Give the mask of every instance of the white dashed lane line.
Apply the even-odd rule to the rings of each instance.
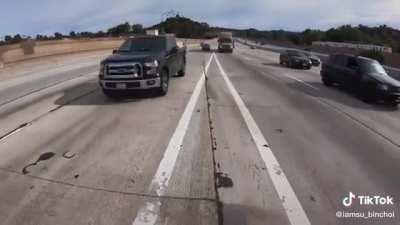
[[[280,74],[288,78],[296,81],[304,85],[317,91],[321,90],[320,89],[302,80],[297,78],[284,73],[282,73]]]
[[[282,75],[290,79],[300,83],[314,90],[319,91],[320,89],[310,84],[305,81],[290,75],[283,73],[279,72],[279,75]],[[243,51],[241,57],[246,60],[249,61],[254,61],[259,59],[257,58],[251,58],[248,56],[244,56],[244,52]],[[268,60],[268,61],[273,62],[275,62],[280,59],[277,58],[277,59],[269,57],[269,56],[264,55],[262,56]],[[249,55],[251,54],[247,54],[245,55]],[[276,71],[275,68],[274,71]]]
[[[268,143],[248,109],[222,67],[218,59],[217,54],[214,57],[219,68],[221,74],[238,107],[254,141],[261,157],[265,164],[266,168],[280,199],[286,199],[282,201],[283,207],[291,224],[294,225],[309,225],[311,224],[293,189],[275,156],[270,148]]]

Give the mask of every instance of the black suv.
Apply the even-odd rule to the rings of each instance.
[[[339,84],[357,91],[359,93],[363,100],[368,101],[382,100],[392,105],[398,105],[400,101],[400,82],[389,76],[380,63],[374,60],[364,57],[341,54],[330,55],[330,56],[326,63],[323,63],[321,71],[322,82],[327,86],[330,86],[335,83]]]
[[[280,62],[278,62],[282,65],[286,65],[287,67],[294,68],[302,68],[311,69],[312,65],[312,63],[308,56],[301,52],[293,50],[288,50],[283,53],[280,54]]]

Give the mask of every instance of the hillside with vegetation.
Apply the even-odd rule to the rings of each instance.
[[[232,31],[237,36],[261,42],[288,43],[295,45],[311,45],[313,41],[324,41],[347,42],[371,44],[392,47],[394,52],[400,52],[400,30],[389,27],[385,25],[374,27],[370,27],[362,25],[356,26],[346,25],[324,31],[320,30],[307,29],[302,32],[295,32],[280,30],[262,31],[255,29],[248,29],[242,30],[217,27],[213,27],[204,22],[198,22],[186,17],[176,14],[157,24],[146,28],[141,23],[132,23],[126,22],[110,28],[104,31],[92,32],[80,32],[72,31],[68,34],[64,34],[57,32],[52,35],[43,35],[39,34],[34,37],[26,37],[20,34],[14,35],[7,35],[0,44],[7,44],[18,43],[28,38],[32,38],[39,41],[44,40],[57,40],[65,38],[77,39],[86,38],[117,37],[145,33],[145,29],[158,29],[162,32],[169,33],[174,33],[177,37],[184,38],[208,38],[215,37],[219,31]]]
[[[265,31],[261,31],[254,29],[243,30],[235,32],[238,36],[260,42],[275,42],[290,43],[296,45],[311,45],[313,41],[322,41],[343,42],[367,44],[371,44],[390,47],[392,48],[394,52],[400,52],[400,30],[389,27],[385,25],[374,27],[370,27],[362,25],[357,26],[346,25],[336,28],[332,28],[326,31],[307,29],[302,32],[292,32],[281,30]]]

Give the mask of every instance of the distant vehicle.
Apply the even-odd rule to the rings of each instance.
[[[157,36],[159,35],[159,30],[157,29],[149,29],[151,30],[146,30],[146,35],[150,35]]]
[[[288,50],[283,53],[280,54],[280,63],[281,65],[285,65],[290,68],[300,68],[311,69],[312,65],[312,63],[308,56],[301,52],[293,50]]]
[[[175,37],[170,35],[156,36],[147,36],[135,37],[127,39],[118,50],[114,50],[112,55],[102,61],[99,76],[99,82],[104,94],[112,98],[119,97],[121,93],[129,90],[146,89],[156,89],[160,95],[166,95],[168,91],[170,77],[176,74],[179,76],[185,76],[186,58],[186,47],[178,48]]]
[[[320,58],[310,53],[306,52],[304,54],[311,60],[312,64],[312,66],[316,66],[316,67],[320,66],[321,62]]]
[[[210,44],[209,44],[205,42],[201,42],[201,44],[200,45],[202,50],[205,51],[211,51],[211,49]]]
[[[221,52],[228,52],[232,53],[233,52],[234,44],[233,36],[231,32],[221,32],[218,37],[218,51]]]
[[[392,105],[398,105],[400,101],[400,82],[389,76],[385,70],[379,62],[368,58],[342,54],[330,55],[330,56],[327,62],[322,64],[321,76],[323,82],[326,86],[330,86],[336,83],[357,91],[363,100],[369,102],[378,100],[382,100]]]

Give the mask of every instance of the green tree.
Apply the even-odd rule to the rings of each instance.
[[[385,58],[383,54],[384,53],[382,53],[378,51],[372,50],[370,51],[365,51],[360,54],[360,56],[366,57],[369,58],[376,60],[382,64],[384,64],[385,60]]]
[[[63,35],[61,33],[57,32],[55,33],[54,34],[54,38],[57,40],[63,39]]]
[[[116,26],[109,29],[108,29],[107,33],[112,36],[119,36],[129,34],[131,31],[131,26],[127,21],[126,23],[120,24]]]
[[[133,24],[131,28],[132,32],[132,33],[139,34],[144,33],[144,29],[142,24]]]
[[[71,38],[75,38],[77,36],[75,31],[71,31],[69,34],[69,35]]]
[[[316,30],[307,29],[300,35],[302,35],[302,39],[305,44],[310,45],[315,41],[320,41],[325,38],[324,37],[323,32]]]
[[[13,40],[12,36],[8,35],[7,34],[4,38],[5,42],[11,42]]]

